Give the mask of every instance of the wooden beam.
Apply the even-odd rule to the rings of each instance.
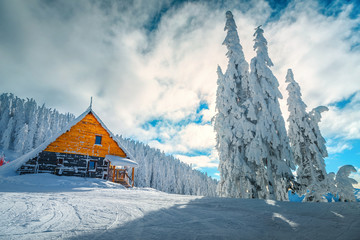
[[[113,166],[113,173],[112,178],[112,182],[115,182],[115,177],[116,171],[115,170],[115,166]]]

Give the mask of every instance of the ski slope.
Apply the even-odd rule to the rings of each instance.
[[[347,239],[360,239],[360,203],[311,203],[279,202],[267,200],[212,198],[168,194],[151,189],[125,189],[120,185],[98,179],[88,179],[73,177],[63,177],[47,174],[0,177],[0,239],[144,239]]]

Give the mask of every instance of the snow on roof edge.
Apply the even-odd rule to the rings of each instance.
[[[115,136],[106,126],[91,108],[89,107],[80,115],[66,126],[60,131],[52,137],[51,137],[43,143],[33,150],[10,162],[4,165],[0,169],[0,175],[4,176],[8,176],[12,175],[25,163],[29,160],[36,157],[41,152],[46,149],[47,146],[54,141],[63,134],[70,129],[84,118],[87,114],[91,112],[99,122],[104,129],[110,134],[110,136],[118,145],[124,151],[126,155],[136,162],[132,155],[126,149],[119,141]]]
[[[138,167],[138,163],[132,160],[127,158],[123,158],[118,156],[112,155],[106,155],[105,158],[111,161],[111,165],[118,166],[123,166]]]

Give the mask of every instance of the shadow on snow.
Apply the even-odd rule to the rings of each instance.
[[[122,238],[129,239],[357,239],[360,235],[360,208],[358,203],[308,203],[278,202],[269,200],[216,198],[200,198],[183,204],[179,204],[148,213],[137,219],[107,230],[94,230],[94,232],[78,235],[69,239],[118,239]]]

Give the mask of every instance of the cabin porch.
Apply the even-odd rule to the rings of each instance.
[[[108,180],[113,182],[121,184],[128,188],[133,187],[134,187],[134,168],[132,168],[131,172],[131,176],[129,176],[128,169],[126,168],[117,168],[116,166],[110,165],[109,170]]]
[[[110,181],[121,184],[127,188],[134,187],[135,167],[139,166],[138,165],[137,163],[129,159],[111,155],[107,155],[104,161],[108,161],[108,170],[106,178]],[[131,176],[129,175],[130,173],[131,171]]]

